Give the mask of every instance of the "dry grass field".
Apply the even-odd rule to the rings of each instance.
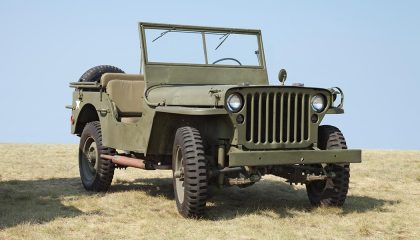
[[[280,179],[272,176],[267,176],[259,183],[244,190],[235,187],[223,189],[209,201],[207,214],[203,220],[186,220],[179,216],[176,210],[169,171],[146,171],[134,169],[117,170],[114,179],[111,191],[105,194],[89,193],[84,190],[79,179],[76,145],[30,145],[0,144],[0,239],[259,239],[420,239],[420,151],[363,151],[363,164],[353,164],[351,170],[351,188],[345,205],[342,209],[336,208],[311,208],[303,186],[290,186]]]

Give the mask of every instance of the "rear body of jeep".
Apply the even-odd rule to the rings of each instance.
[[[258,181],[265,174],[272,174],[286,178],[290,183],[321,184],[322,181],[333,181],[334,177],[348,174],[349,163],[361,162],[361,150],[346,150],[345,141],[338,129],[328,126],[319,127],[326,114],[343,114],[342,103],[334,107],[335,98],[342,93],[340,89],[326,89],[297,86],[269,86],[260,30],[200,27],[161,24],[141,23],[139,27],[142,50],[142,74],[104,73],[95,81],[70,83],[74,89],[72,109],[72,133],[83,137],[84,130],[89,123],[96,122],[100,124],[101,145],[109,150],[102,157],[95,151],[97,161],[107,158],[117,166],[125,166],[111,156],[121,156],[125,159],[142,161],[145,169],[173,169],[175,194],[180,196],[180,191],[185,191],[185,196],[199,198],[207,195],[207,185],[225,186],[230,185],[248,186]],[[173,33],[194,33],[202,38],[204,63],[164,62],[150,61],[147,46]],[[208,34],[220,36],[216,50],[236,35],[253,36],[256,42],[255,56],[258,61],[251,65],[243,64],[213,64],[209,60],[209,47],[206,43]],[[190,179],[205,175],[201,182],[206,189],[195,195],[184,189],[188,177],[186,162],[188,149],[195,152],[195,157],[187,161],[205,162],[201,165],[194,166],[202,170]],[[204,200],[189,202],[183,196],[177,199],[177,207],[184,216],[201,216]],[[321,195],[312,186],[313,196],[309,198],[314,205],[341,205],[345,199],[334,201],[330,199],[323,200]],[[232,111],[227,103],[233,94],[242,101],[239,109]],[[313,108],[314,95],[322,97],[325,105],[321,112]],[[186,143],[191,140],[199,146],[190,148]],[[215,62],[233,59],[228,56]],[[175,155],[186,150],[177,160]],[[156,36],[150,36],[146,32],[150,30]],[[81,156],[85,155],[83,148],[81,143]],[[126,166],[136,166],[127,162]],[[176,184],[182,180],[182,186]]]

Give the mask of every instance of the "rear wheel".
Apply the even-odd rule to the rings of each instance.
[[[114,66],[108,65],[100,65],[91,68],[88,70],[80,77],[79,82],[99,82],[101,77],[104,73],[124,73],[124,71]]]
[[[324,168],[327,173],[333,172],[335,176],[332,178],[328,178],[325,180],[312,181],[306,184],[307,194],[312,205],[317,206],[341,206],[344,204],[348,191],[349,186],[350,170],[349,164],[329,164]],[[347,149],[345,138],[339,129],[333,126],[325,125],[319,127],[318,136],[318,147],[323,150],[336,149]]]
[[[80,139],[79,152],[79,170],[82,183],[85,189],[91,191],[107,191],[111,184],[114,172],[114,164],[110,161],[100,157],[101,154],[105,154],[109,155],[113,153],[113,149],[102,146],[102,137],[100,125],[101,124],[97,121],[86,123]]]
[[[173,173],[173,184],[175,197],[177,208],[180,214],[185,217],[200,217],[203,213],[206,204],[208,192],[207,166],[207,162],[204,156],[204,150],[200,134],[197,129],[190,127],[182,127],[177,130],[174,142],[172,159]]]

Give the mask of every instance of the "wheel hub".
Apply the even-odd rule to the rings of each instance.
[[[93,172],[93,175],[96,171],[98,163],[98,154],[97,145],[95,141],[91,138],[86,139],[86,143],[84,151],[86,158],[87,164],[92,174]]]
[[[180,203],[181,201],[181,204],[184,200],[184,189],[185,191],[184,182],[184,173],[183,160],[182,151],[180,147],[178,146],[176,153],[175,169],[174,173],[177,196]]]

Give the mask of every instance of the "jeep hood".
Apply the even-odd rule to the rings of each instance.
[[[190,106],[213,107],[223,107],[224,105],[225,94],[227,90],[233,87],[238,87],[238,85],[207,85],[193,86],[189,85],[185,86],[178,86],[155,86],[151,88],[146,92],[147,100],[154,105],[167,106]]]
[[[273,88],[279,88],[279,86],[269,85],[249,85],[245,86],[237,85],[169,85],[158,85],[150,88],[146,91],[146,97],[149,103],[149,104],[157,106],[172,106],[195,107],[218,107],[222,108],[224,105],[225,95],[228,90],[232,88],[259,88],[263,87],[268,89]],[[308,87],[282,86],[282,88],[288,88],[311,89],[318,92],[329,92],[329,90],[320,88]]]

